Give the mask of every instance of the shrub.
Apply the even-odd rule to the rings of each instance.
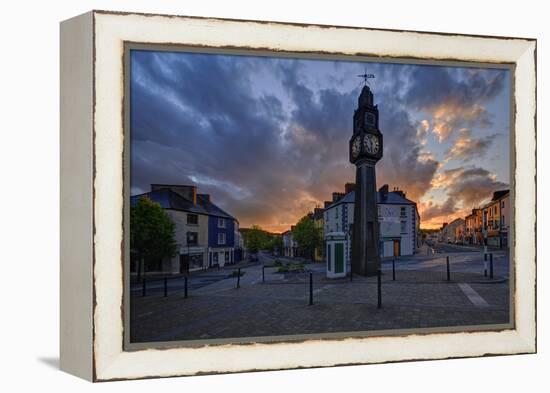
[[[238,270],[234,270],[229,276],[230,277],[237,277],[239,275],[239,271]],[[245,271],[241,271],[240,274],[241,278],[246,272]]]
[[[280,266],[277,271],[279,273],[285,273],[289,272],[289,270],[288,266]]]

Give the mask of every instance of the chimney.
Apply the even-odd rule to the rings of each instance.
[[[210,202],[210,194],[197,194],[197,196],[198,196],[208,203]]]
[[[397,187],[394,187],[393,192],[399,195],[404,198],[405,198],[405,192],[404,192]]]
[[[344,197],[345,194],[337,192],[333,192],[332,195],[332,202],[337,202]]]
[[[332,203],[331,201],[324,201],[324,209],[327,209]]]
[[[353,191],[355,191],[356,187],[356,184],[354,183],[346,183],[345,186],[345,194],[347,194]]]
[[[406,195],[402,190],[398,190],[398,189],[395,191],[393,191],[397,194],[404,198],[405,198],[405,194]]]
[[[379,190],[380,193],[382,197],[382,199],[388,198],[387,197],[389,191],[389,187],[388,184],[384,184]]]
[[[188,185],[173,185],[155,184],[151,184],[152,191],[164,189],[168,189],[174,192],[196,205],[197,201],[197,194],[196,190],[197,190],[196,186]]]

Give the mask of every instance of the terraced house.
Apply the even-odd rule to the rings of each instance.
[[[491,201],[483,207],[483,227],[482,231],[484,236],[487,240],[487,245],[497,247],[508,247],[508,236],[510,224],[511,211],[510,204],[510,194],[509,190],[494,191]]]
[[[380,241],[379,248],[381,257],[388,257],[404,255],[413,255],[419,246],[420,238],[419,232],[420,218],[416,203],[406,198],[406,194],[397,188],[390,192],[387,184],[379,189],[377,195],[378,215],[380,226]],[[354,219],[355,192],[352,184],[346,186],[347,193],[333,193],[333,202],[325,202],[324,221],[324,238],[327,256],[336,261],[341,261],[349,266],[351,255],[351,229]]]
[[[238,220],[213,203],[209,194],[199,194],[195,185],[176,185],[152,184],[150,192],[131,197],[131,203],[135,204],[140,197],[147,197],[160,204],[175,224],[176,228],[175,236],[179,251],[177,257],[156,261],[148,261],[148,270],[176,273],[201,269],[235,263],[241,260],[243,252],[241,235],[238,229]]]

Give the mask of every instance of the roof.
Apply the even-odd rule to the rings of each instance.
[[[509,194],[509,190],[498,190],[493,193],[493,196],[491,201],[495,201],[502,198],[503,197]]]
[[[228,218],[236,220],[233,216],[226,212],[210,201],[202,194],[197,194],[197,203],[195,204],[168,188],[156,190],[142,194],[131,196],[131,206],[134,206],[141,197],[146,196],[152,200],[160,204],[162,208],[189,212],[199,214]]]
[[[377,203],[380,204],[412,205],[416,205],[416,203],[402,196],[400,192],[389,192],[384,196],[379,190],[377,193]],[[342,198],[336,202],[327,207],[326,209],[329,209],[343,203],[355,203],[355,191],[351,191]]]

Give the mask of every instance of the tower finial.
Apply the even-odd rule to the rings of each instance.
[[[375,78],[375,75],[373,74],[367,74],[366,70],[365,68],[365,72],[366,73],[362,74],[356,76],[363,78],[364,82],[364,85],[367,86],[368,84],[368,79]]]

